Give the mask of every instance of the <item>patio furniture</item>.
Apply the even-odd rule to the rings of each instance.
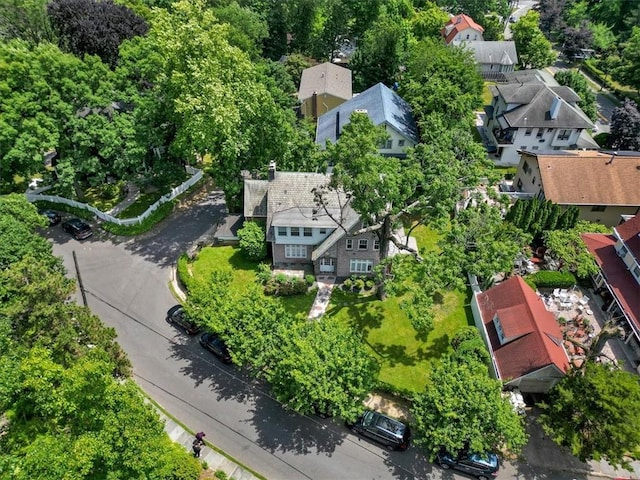
[[[560,308],[563,310],[570,310],[573,306],[574,305],[570,302],[561,302],[560,304]]]
[[[589,309],[587,309],[586,312],[587,315],[593,315],[593,311]]]
[[[584,296],[577,301],[582,305],[585,306],[587,305],[589,301],[589,297],[585,296]]]
[[[551,294],[555,297],[559,297],[560,293],[560,289],[557,288],[553,290],[553,294]]]

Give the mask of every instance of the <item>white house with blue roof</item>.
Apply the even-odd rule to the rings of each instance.
[[[366,113],[375,126],[384,126],[389,136],[386,144],[381,146],[379,150],[382,155],[400,157],[406,156],[407,148],[414,147],[419,141],[417,126],[410,105],[393,91],[380,82],[319,117],[317,123],[316,142],[324,149],[328,140],[333,143],[337,142],[344,126],[350,122],[352,112]]]

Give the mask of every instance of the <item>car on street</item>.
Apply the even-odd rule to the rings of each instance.
[[[347,425],[351,430],[358,434],[369,438],[377,442],[390,449],[405,450],[409,447],[411,434],[409,428],[406,424],[375,411],[370,410],[366,410],[356,421],[355,423]]]
[[[189,319],[182,305],[175,305],[168,310],[166,317],[167,322],[171,323],[177,326],[185,331],[188,335],[194,335],[200,331],[200,327],[196,323]]]
[[[228,349],[224,342],[217,334],[209,332],[204,332],[201,336],[199,340],[200,345],[208,350],[221,360],[223,363],[228,364],[233,363]]]
[[[93,235],[92,229],[88,224],[81,220],[77,218],[72,218],[62,223],[62,227],[64,231],[72,235],[76,240],[80,240],[85,239]]]
[[[456,456],[443,449],[436,454],[436,462],[444,469],[454,469],[471,475],[481,480],[488,480],[497,476],[499,469],[499,461],[497,455],[490,453],[480,454],[468,453],[462,452]]]
[[[46,217],[49,223],[49,226],[53,226],[58,224],[61,220],[61,217],[59,213],[53,210],[49,209],[40,209],[42,210],[38,210],[38,213]]]

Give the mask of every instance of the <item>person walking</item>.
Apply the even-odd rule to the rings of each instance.
[[[200,441],[203,442],[203,440],[206,435],[204,432],[198,432],[197,434],[196,432],[195,438]]]
[[[194,456],[195,458],[199,458],[201,453],[202,446],[205,445],[203,441],[196,438],[193,443],[192,450],[193,448]]]

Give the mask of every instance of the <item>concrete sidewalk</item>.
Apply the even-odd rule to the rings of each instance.
[[[260,480],[260,477],[255,476],[253,473],[243,468],[225,456],[212,449],[208,443],[205,436],[205,446],[202,450],[199,458],[201,462],[206,462],[208,469],[213,472],[222,471],[227,475],[227,478],[238,480]],[[187,431],[180,425],[160,412],[160,416],[165,422],[165,429],[171,440],[182,445],[187,451],[192,452],[192,443],[195,437],[193,433]]]

